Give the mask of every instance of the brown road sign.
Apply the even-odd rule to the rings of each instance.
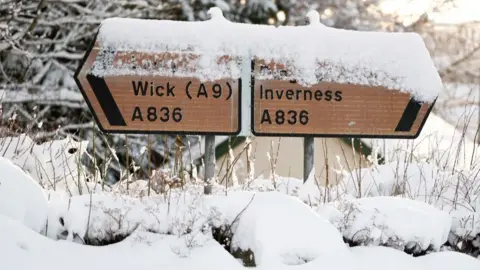
[[[266,64],[261,60],[256,60],[253,65],[252,92],[252,133],[257,136],[300,136],[333,137],[393,138],[417,138],[435,102],[431,104],[417,102],[407,93],[378,87],[322,82],[310,87],[305,87],[293,81],[289,81],[285,75],[287,71],[285,66],[273,63]],[[254,79],[264,71],[275,71],[272,73],[277,75],[274,80]]]
[[[75,74],[75,79],[88,105],[101,129],[106,132],[119,133],[162,133],[236,135],[240,132],[241,98],[241,79],[225,79],[216,81],[202,82],[196,78],[187,76],[177,77],[173,75],[164,76],[151,72],[153,66],[157,70],[169,70],[173,72],[183,66],[185,71],[194,72],[194,68],[190,68],[189,62],[198,59],[198,55],[182,53],[150,53],[109,51],[101,50],[97,41],[87,53],[81,65]],[[125,67],[125,63],[137,71],[126,75],[107,74],[101,77],[95,76],[92,72],[92,67],[97,64],[105,64],[105,62],[98,61],[100,54],[109,54],[110,58],[101,55],[102,59],[110,59],[107,68]],[[219,57],[219,61],[230,61],[229,57]]]

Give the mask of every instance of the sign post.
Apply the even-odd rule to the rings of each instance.
[[[314,137],[309,136],[305,136],[304,139],[303,145],[304,149],[304,160],[303,164],[304,168],[303,173],[304,177],[303,182],[305,183],[311,176],[314,180],[314,175],[312,175],[312,173],[314,166]]]
[[[205,135],[205,193],[209,194],[212,190],[211,180],[215,177],[215,135],[270,136],[304,137],[304,182],[312,175],[314,164],[314,137],[394,138],[411,140],[419,135],[443,85],[420,35],[411,33],[380,33],[339,30],[320,25],[318,12],[312,11],[306,14],[310,25],[306,26],[277,28],[233,23],[225,19],[219,7],[208,10],[210,20],[203,22],[181,22],[112,18],[102,22],[99,32],[75,74],[75,79],[101,130],[113,133],[159,133]],[[305,41],[299,46],[299,40]]]
[[[206,183],[204,187],[204,194],[211,194],[212,192],[213,182],[215,174],[215,136],[213,135],[209,135],[205,136],[205,179]]]

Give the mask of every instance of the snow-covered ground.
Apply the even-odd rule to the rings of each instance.
[[[29,168],[33,166],[27,162],[41,151],[27,151],[21,156],[9,154],[9,159],[0,157],[0,265],[2,270],[45,269],[132,269],[242,269],[248,266],[271,270],[296,268],[307,269],[423,269],[439,270],[448,267],[463,270],[480,269],[479,253],[465,251],[468,255],[455,251],[468,244],[474,251],[480,249],[480,220],[477,212],[480,202],[477,190],[478,176],[442,170],[431,164],[412,164],[400,175],[393,163],[355,171],[336,188],[315,187],[311,178],[305,185],[298,179],[276,177],[276,183],[266,179],[258,179],[245,186],[226,188],[215,186],[213,195],[203,195],[203,185],[194,183],[166,193],[141,196],[133,190],[127,195],[120,186],[90,189],[82,195],[68,191],[69,187],[79,179],[73,175],[63,179],[64,185],[38,185],[43,180],[34,171],[24,172],[16,164]],[[70,149],[72,141],[64,140],[49,143],[59,149]],[[132,183],[129,188],[146,188]],[[62,163],[55,163],[55,168],[62,169]],[[42,145],[35,145],[29,149],[41,149]],[[358,196],[359,187],[363,196]]]

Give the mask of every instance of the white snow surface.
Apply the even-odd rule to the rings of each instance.
[[[292,77],[303,85],[312,85],[320,81],[356,84],[370,86],[379,86],[410,93],[419,101],[431,102],[437,97],[442,88],[442,82],[426,47],[421,37],[415,33],[364,32],[331,28],[318,23],[302,26],[284,26],[280,27],[234,23],[225,19],[218,8],[213,8],[210,13],[211,20],[196,22],[171,21],[167,20],[145,20],[125,18],[110,18],[103,21],[100,27],[97,40],[101,50],[120,52],[161,53],[162,52],[189,53],[201,56],[175,71],[175,76],[194,76],[203,81],[225,78],[239,78],[241,71],[241,59],[248,61],[259,58],[287,65]],[[153,68],[147,72],[143,68],[131,69],[131,63],[121,63],[117,66],[111,65],[112,55],[107,53],[97,57],[92,73],[98,76],[139,75],[168,75],[164,68]],[[217,58],[226,55],[233,56],[233,61],[218,64]],[[310,20],[316,17],[309,13]]]
[[[0,216],[5,216],[20,222],[25,226],[38,233],[43,232],[47,223],[48,205],[47,199],[43,190],[34,179],[28,175],[19,167],[6,158],[0,157]]]
[[[2,269],[12,270],[44,269],[59,270],[64,269],[66,264],[71,270],[100,269],[111,268],[121,270],[135,269],[140,270],[169,269],[210,269],[214,270],[233,269],[247,269],[225,251],[222,246],[206,235],[200,234],[195,239],[200,240],[192,246],[187,246],[186,238],[173,235],[168,235],[137,231],[119,243],[101,247],[86,246],[68,242],[51,240],[30,230],[17,221],[4,216],[0,215],[0,257]],[[387,267],[394,270],[434,270],[443,269],[447,266],[461,270],[477,270],[480,266],[480,261],[461,253],[449,252],[439,252],[416,258],[394,249],[383,247],[358,247],[345,251],[329,252],[307,263],[295,266],[280,264],[268,264],[260,265],[256,268],[268,270],[286,270],[295,268],[301,270],[325,269],[346,270],[354,269],[369,270],[383,270]],[[302,228],[291,228],[279,235],[275,240],[281,242],[285,234],[292,234]]]
[[[26,270],[34,268],[56,270],[64,269],[65,265],[74,270],[115,268],[119,270],[190,269],[246,269],[243,265],[213,239],[211,227],[231,226],[232,235],[231,247],[252,250],[258,268],[267,270],[290,269],[308,270],[321,269],[348,270],[352,269],[377,270],[391,269],[398,270],[439,270],[448,265],[460,270],[480,269],[480,261],[463,254],[452,252],[440,252],[414,258],[398,250],[383,247],[349,248],[343,243],[342,235],[329,220],[334,215],[325,211],[318,213],[297,198],[275,191],[269,192],[236,191],[206,196],[199,193],[184,191],[174,192],[167,196],[152,196],[136,198],[110,193],[68,197],[66,193],[50,191],[50,201],[48,205],[41,188],[18,167],[5,159],[3,165],[0,190],[0,262],[2,270]],[[352,227],[361,228],[372,225],[367,216],[375,216],[376,221],[389,226],[391,235],[397,235],[421,243],[423,247],[443,242],[449,217],[439,210],[415,201],[404,202],[407,199],[375,197],[356,201],[363,213]],[[20,214],[27,212],[31,217],[48,215],[48,228],[47,237],[39,233],[38,229],[32,228]],[[122,234],[130,236],[118,243],[99,247],[81,245],[87,239],[107,240]],[[16,182],[24,184],[12,186]],[[381,213],[376,215],[375,208]],[[5,204],[13,200],[13,204]]]
[[[229,224],[233,222],[239,214],[238,223],[233,223],[232,230],[234,234],[231,247],[243,250],[252,250],[255,255],[255,261],[258,266],[280,263],[288,265],[296,265],[311,261],[325,254],[346,252],[347,249],[338,230],[328,221],[315,213],[312,209],[296,198],[276,192],[255,193],[235,192],[223,198],[217,203],[219,211],[225,213]],[[293,229],[296,233],[286,233]]]
[[[478,260],[471,257],[466,258],[463,254],[455,252],[438,252],[415,258],[402,252],[390,248],[382,247],[356,247],[351,249],[354,256],[354,261],[358,264],[360,268],[355,267],[352,269],[385,269],[392,270],[415,269],[437,269],[458,269],[473,270],[478,268]]]
[[[178,251],[175,247],[185,246],[185,239],[176,236],[162,235],[144,232],[136,232],[120,243],[102,247],[85,246],[63,241],[55,241],[34,233],[13,220],[0,216],[0,257],[2,270],[14,270],[47,269],[57,270],[64,269],[67,264],[69,269],[75,270],[94,269],[107,269],[114,268],[120,270],[136,269],[143,270],[166,269],[232,269],[239,268],[238,262],[232,257],[218,244],[211,239],[202,244],[201,248],[183,249],[188,252]]]
[[[452,222],[451,217],[445,212],[425,203],[409,199],[394,197],[381,196],[377,197],[368,197],[335,202],[319,207],[318,212],[324,216],[328,216],[330,220],[343,234],[345,238],[357,244],[378,246],[387,244],[401,250],[407,249],[419,251],[432,250],[438,251],[443,244],[447,242]]]

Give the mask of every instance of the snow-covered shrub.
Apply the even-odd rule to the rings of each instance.
[[[161,196],[151,196],[143,198],[135,198],[118,194],[90,194],[70,197],[66,200],[57,201],[57,207],[56,216],[51,216],[52,220],[63,219],[63,226],[57,230],[55,234],[65,236],[57,238],[63,238],[69,241],[80,242],[90,245],[106,245],[121,241],[137,230],[151,232],[159,234],[181,236],[193,232],[198,232],[208,216],[202,207],[201,200],[197,201],[190,197],[186,201],[171,204]]]
[[[450,214],[452,221],[448,245],[456,250],[460,250],[473,255],[480,253],[480,211],[480,177],[475,166],[470,170],[447,170],[428,163],[417,163],[396,162],[359,169],[353,172],[343,179],[339,185],[325,192],[326,189],[321,190],[331,198],[356,198],[386,196],[396,196],[408,198],[418,201],[427,203]]]
[[[415,255],[419,255],[428,251],[438,251],[447,241],[451,227],[452,221],[451,217],[445,212],[425,203],[409,199],[396,197],[379,196],[377,197],[368,197],[334,202],[318,208],[318,212],[328,217],[330,221],[334,224],[343,235],[346,241],[352,246],[362,245],[387,246],[402,250]]]
[[[480,258],[480,212],[478,211],[463,209],[455,209],[450,212],[453,218],[453,224],[452,229],[450,233],[448,244],[447,246],[456,251],[458,251],[472,255],[472,256]]]
[[[291,265],[306,263],[320,256],[333,252],[346,252],[347,248],[340,234],[333,225],[295,197],[288,196],[277,192],[245,192],[239,191],[221,195],[206,196],[176,192],[169,198],[162,196],[152,196],[141,198],[135,198],[119,195],[101,195],[97,194],[76,196],[62,202],[56,216],[51,216],[52,222],[62,219],[63,226],[50,235],[58,235],[57,239],[61,239],[89,245],[103,245],[112,244],[123,240],[136,232],[148,232],[163,235],[171,235],[184,238],[190,247],[200,245],[204,239],[215,239],[235,257],[241,259],[244,264],[249,266],[264,265],[273,263]]]

